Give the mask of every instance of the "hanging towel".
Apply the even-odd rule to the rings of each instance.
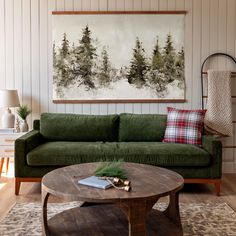
[[[231,89],[231,72],[227,71],[220,71],[208,70],[208,92],[207,111],[205,117],[205,128],[212,133],[222,135],[229,136],[233,135],[232,112]]]

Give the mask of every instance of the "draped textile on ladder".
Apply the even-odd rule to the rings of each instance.
[[[208,70],[208,93],[207,110],[204,123],[205,123],[205,127],[209,132],[220,135],[229,136],[233,135],[232,112],[231,86],[231,71],[222,71]]]

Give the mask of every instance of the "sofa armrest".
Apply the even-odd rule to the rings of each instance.
[[[24,166],[26,166],[27,165],[26,158],[27,153],[29,152],[36,147],[42,142],[40,132],[37,130],[33,130],[15,140],[15,177],[19,177],[21,176],[21,172],[24,172]]]
[[[202,138],[202,146],[207,152],[211,154],[212,158],[212,162],[211,175],[212,176],[215,178],[221,178],[222,174],[222,145],[221,141],[212,135],[203,135]]]

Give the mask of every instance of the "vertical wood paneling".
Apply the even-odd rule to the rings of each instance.
[[[116,11],[117,9],[116,2],[118,1],[114,0],[110,0],[106,3],[108,4],[108,10],[111,11]]]
[[[91,0],[91,10],[95,11],[99,11],[100,7],[100,1],[98,0]]]
[[[51,68],[53,67],[53,52],[52,43],[49,42],[52,42],[52,11],[55,11],[56,9],[56,0],[49,0],[48,3],[48,43],[48,67],[49,85],[49,102],[48,100],[49,106],[49,112],[53,112],[53,113],[57,111],[57,105],[53,103],[52,104],[53,96],[53,72]]]
[[[15,87],[18,91],[19,98],[21,103],[22,103],[23,75],[23,63],[22,59],[23,55],[22,44],[23,44],[22,39],[22,2],[18,0],[15,0],[14,3],[14,69]],[[1,51],[0,54],[0,73],[2,76],[1,69]],[[39,69],[35,72],[39,74]],[[0,38],[0,42],[3,42],[5,41],[2,41]],[[3,43],[0,43],[0,48],[1,46]],[[2,78],[0,81],[3,81],[3,76]],[[0,14],[0,19],[1,19],[1,12]],[[0,9],[1,11],[1,7],[0,5]],[[1,24],[1,20],[0,20],[0,24]],[[0,36],[1,38],[1,34],[0,32]],[[0,27],[1,30],[1,25]]]
[[[193,39],[193,18],[192,20],[193,14],[193,4],[192,0],[185,0],[185,10],[188,12],[185,17],[185,80],[186,86],[185,95],[188,102],[184,104],[185,109],[189,109],[193,106],[191,105],[192,101],[192,95],[191,97],[192,91],[192,81],[193,79],[196,80],[197,78],[192,78],[192,71],[193,49],[192,43]]]
[[[218,52],[218,20],[219,0],[211,0],[210,3],[210,46],[210,53],[213,53]],[[214,68],[216,69],[218,65],[218,58],[214,58],[216,59],[212,59],[210,63],[210,68],[214,69]]]
[[[14,51],[13,42],[14,36],[13,38],[14,22],[14,1],[12,0],[7,0],[9,1],[5,1],[5,25],[7,26],[5,29],[5,36],[6,42],[7,42],[5,47],[6,49],[5,59],[6,61],[6,88],[10,89],[15,87],[14,84]]]
[[[39,2],[40,1],[36,0],[31,2],[31,71],[32,91],[32,109],[33,111],[32,116],[32,120],[37,119],[39,118],[40,114],[40,61],[39,59],[40,57],[39,44],[40,46],[39,37]]]
[[[125,111],[125,105],[123,104],[117,104],[116,107],[116,113],[118,114],[126,112]]]
[[[125,9],[125,0],[117,0],[116,3],[116,10],[119,11],[124,11]]]
[[[203,62],[206,57],[210,54],[210,0],[202,0],[202,19],[201,30],[202,34],[201,43],[202,41],[201,50],[201,62]],[[207,95],[207,79],[205,75],[204,80],[204,95]]]
[[[26,1],[22,1],[22,28],[23,36],[22,34],[23,48],[23,56],[22,54],[23,62],[23,78],[22,103],[32,109],[31,102],[31,95],[32,97],[31,90],[31,82],[32,84],[31,75],[31,1],[29,0],[24,0]],[[31,125],[31,114],[28,119],[28,120]],[[47,80],[47,75],[46,78]]]
[[[133,1],[137,1],[135,0],[125,0],[125,10],[128,11],[132,11],[134,9],[133,6]]]
[[[164,10],[162,11],[168,10],[168,1],[166,0],[159,0],[159,10],[161,11]]]
[[[116,112],[116,104],[111,104],[113,103],[109,104],[108,105],[108,114],[115,114]]]
[[[191,95],[192,105],[193,108],[200,108],[201,106],[201,100],[199,90],[200,92],[200,73],[199,73],[201,69],[201,1],[197,1],[195,0],[193,3],[193,40],[192,44],[193,52],[193,65],[194,65],[192,69],[192,80],[192,91]]]
[[[221,52],[226,51],[227,37],[227,0],[221,0],[219,1],[219,5],[218,20],[218,51]],[[223,69],[226,69],[227,59],[223,57],[219,57],[218,60],[219,65],[218,66]]]
[[[82,0],[74,0],[74,10],[77,11],[81,11],[82,7]]]
[[[185,9],[185,1],[183,0],[176,0],[176,10],[179,11],[177,10],[181,10]]]
[[[142,112],[142,105],[138,103],[134,103],[136,104],[133,104],[133,111],[134,113],[141,114]]]
[[[5,57],[5,49],[6,51],[5,42],[5,2],[4,0],[0,0],[0,43],[0,76],[1,74],[0,84],[1,88],[5,88],[6,86],[5,79],[6,81],[5,70],[5,66],[6,62]]]
[[[168,0],[168,10],[175,10],[176,8],[176,1],[179,1],[177,0]]]
[[[82,0],[82,10],[85,11],[90,11],[91,9],[91,0]]]
[[[145,104],[141,104],[142,115],[143,114],[149,114],[150,112],[150,104],[146,103]]]
[[[150,0],[150,6],[151,10],[157,10],[159,7],[159,0]]]
[[[151,7],[151,0],[142,0],[142,9],[143,11],[147,11],[152,10]]]
[[[91,114],[96,115],[100,114],[99,105],[100,104],[91,104]]]
[[[236,55],[236,4],[235,0],[43,0],[0,0],[0,88],[17,88],[19,92],[20,98],[22,103],[27,105],[33,110],[32,119],[38,118],[41,112],[66,112],[84,114],[109,114],[126,112],[131,113],[166,113],[166,107],[171,106],[181,108],[199,108],[201,100],[200,87],[200,67],[203,60],[211,53],[221,51],[226,52],[234,56]],[[184,104],[143,104],[139,103],[121,104],[52,104],[52,24],[51,11],[55,10],[96,11],[120,11],[171,10],[183,10],[187,10],[185,22],[185,54],[186,98],[188,102]],[[232,149],[224,149],[224,170],[236,171],[236,152]],[[207,68],[224,68],[233,69],[233,64],[224,58],[214,60],[205,67]],[[236,138],[223,138],[223,145],[236,145]],[[236,96],[236,83],[234,79],[232,91]],[[234,104],[234,117],[236,120],[236,107]],[[31,123],[31,116],[28,121]]]
[[[108,0],[99,0],[99,9],[102,11],[107,11],[108,7]]]
[[[48,56],[49,58],[48,51],[48,33],[47,29],[48,13],[48,1],[39,1],[40,5],[39,4],[40,10],[40,112],[46,112],[48,111],[49,93],[49,88],[48,83],[49,85],[48,70]]]
[[[108,114],[108,104],[100,104],[99,107],[99,114],[104,115]]]
[[[141,11],[142,9],[142,0],[134,0],[133,3],[133,9],[131,10],[137,11]]]
[[[128,113],[133,113],[133,104],[125,104],[125,112]]]

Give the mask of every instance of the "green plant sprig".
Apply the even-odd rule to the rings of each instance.
[[[20,106],[17,110],[17,113],[20,118],[24,120],[28,117],[27,116],[31,113],[31,110],[25,105]]]
[[[114,161],[112,162],[102,162],[97,168],[94,173],[96,175],[94,176],[101,177],[105,176],[108,177],[117,177],[123,180],[127,179],[127,175],[126,171],[122,168],[122,162],[120,161]]]

